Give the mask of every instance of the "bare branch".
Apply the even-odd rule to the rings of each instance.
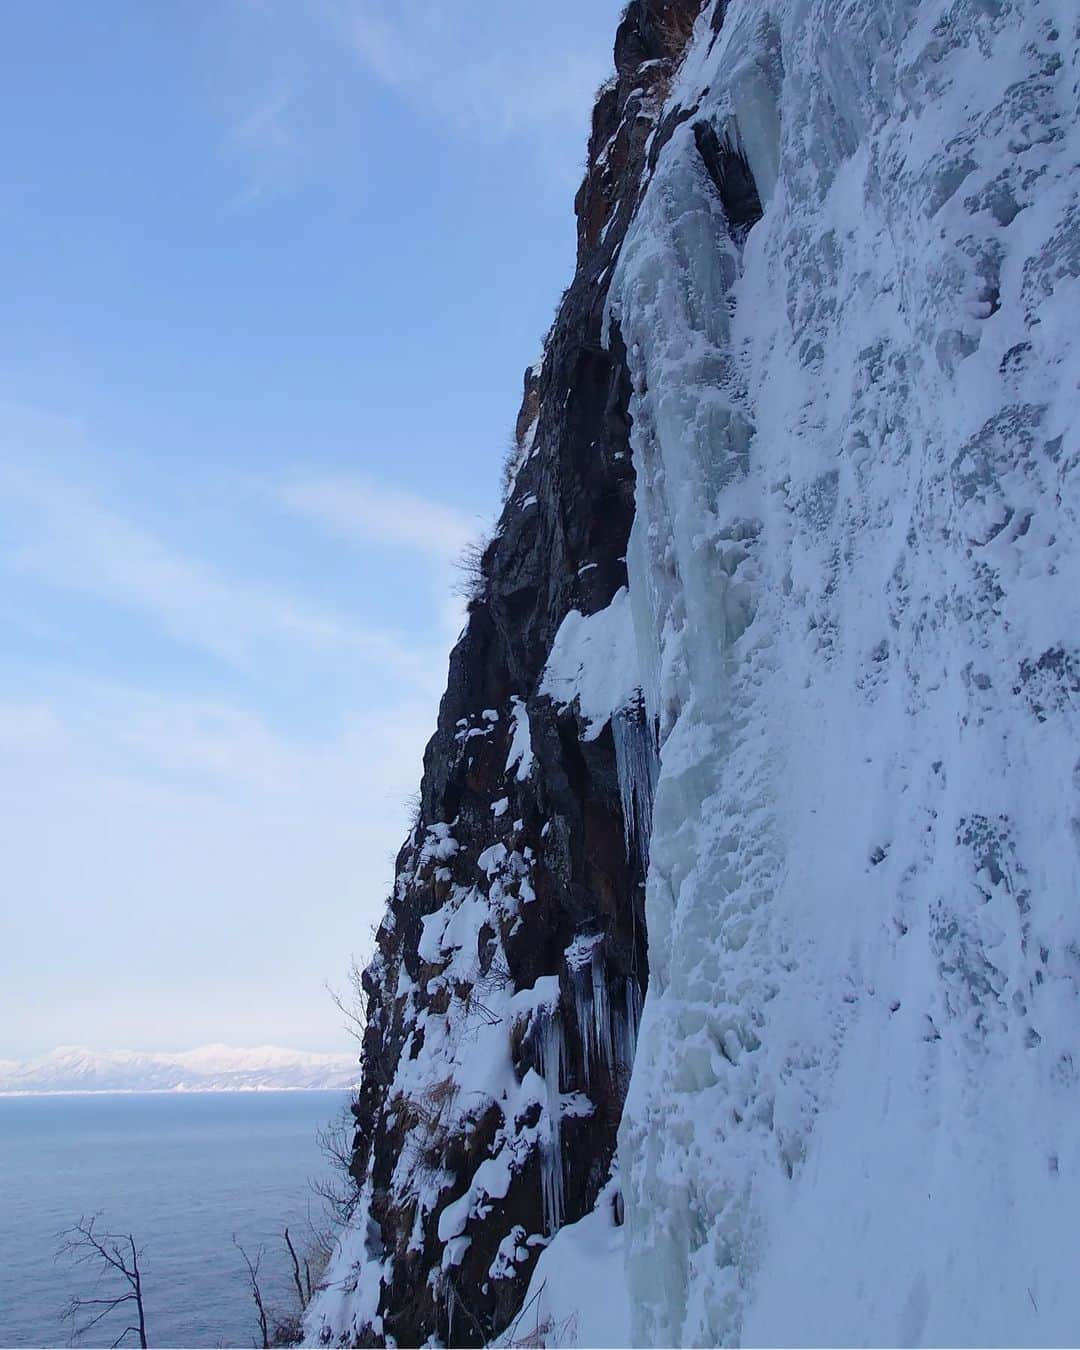
[[[360,1188],[351,1170],[353,1162],[353,1140],[356,1128],[351,1109],[347,1106],[324,1127],[317,1130],[316,1141],[330,1165],[331,1175],[310,1180],[309,1184],[313,1192],[328,1204],[336,1220],[342,1223],[349,1221],[359,1201]]]
[[[327,1204],[339,1223],[347,1223],[355,1211],[360,1199],[360,1192],[355,1186],[347,1185],[338,1186],[332,1179],[317,1178],[309,1180],[309,1185],[313,1193]]]
[[[73,1325],[70,1339],[73,1343],[99,1324],[108,1315],[125,1304],[134,1303],[138,1314],[138,1326],[127,1326],[112,1345],[119,1345],[131,1331],[138,1335],[140,1347],[145,1350],[148,1345],[139,1259],[140,1253],[131,1234],[119,1234],[97,1231],[95,1226],[100,1218],[100,1212],[87,1219],[84,1215],[78,1222],[60,1235],[61,1240],[54,1259],[65,1259],[78,1266],[93,1264],[99,1267],[98,1284],[104,1275],[114,1272],[124,1283],[115,1295],[89,1298],[74,1294],[61,1315]],[[80,1314],[91,1308],[100,1309],[83,1322],[79,1322]]]
[[[366,997],[364,993],[362,979],[363,973],[353,956],[350,960],[347,976],[348,990],[344,992],[336,990],[327,982],[325,987],[333,1003],[344,1018],[344,1028],[350,1036],[362,1045],[366,1028]]]
[[[306,1305],[304,1290],[301,1278],[299,1262],[287,1225],[284,1230],[284,1240],[289,1252],[292,1261],[294,1282],[298,1296],[299,1306],[302,1311]]]
[[[234,1234],[232,1240],[243,1258],[247,1268],[252,1295],[256,1306],[261,1339],[262,1350],[269,1350],[268,1318],[258,1279],[258,1274],[263,1252],[262,1246],[257,1250],[254,1263]]]

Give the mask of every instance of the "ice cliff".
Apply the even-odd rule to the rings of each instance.
[[[1080,15],[1073,0],[728,0],[633,0],[616,36],[616,76],[599,94],[578,208],[579,267],[526,389],[506,507],[483,562],[426,763],[421,806],[366,980],[369,1002],[355,1158],[358,1204],[309,1320],[310,1337],[338,1343],[946,1344],[1075,1343],[1080,1312],[1073,1258],[1080,1202],[1080,529]]]

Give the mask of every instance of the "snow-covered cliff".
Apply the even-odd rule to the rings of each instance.
[[[473,610],[465,646],[489,630],[512,653],[508,677],[448,698],[426,768],[424,813],[408,846],[373,974],[359,1212],[310,1322],[313,1336],[380,1340],[401,1326],[441,1339],[611,1343],[1071,1343],[1080,1319],[1071,1255],[1080,1205],[1080,734],[1080,17],[1072,0],[721,0],[698,7],[634,0],[619,35],[617,83],[601,98],[579,210],[583,244],[578,278],[547,345],[539,386],[528,384],[519,469]],[[394,1249],[385,1208],[409,1203],[420,1216]],[[441,791],[462,771],[477,795],[473,814]],[[448,1146],[417,1169],[433,1120]]]

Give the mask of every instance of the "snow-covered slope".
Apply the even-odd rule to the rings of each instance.
[[[706,0],[632,0],[616,44],[618,79],[601,94],[578,211],[583,247],[577,279],[548,343],[515,481],[464,641],[471,685],[452,666],[447,718],[425,764],[425,816],[407,847],[368,987],[376,1020],[366,1048],[360,1222],[344,1238],[309,1330],[330,1340],[378,1340],[401,1329],[459,1343],[602,1344],[928,1344],[1075,1343],[1080,1314],[1073,1254],[1080,1186],[1080,528],[1080,14],[1074,0]],[[624,445],[633,457],[634,525],[600,531],[626,483]],[[650,977],[625,1106],[623,1072],[634,1051],[644,917]],[[628,867],[610,851],[612,801],[618,802]],[[602,586],[579,596],[576,579],[607,567]],[[610,1182],[610,1120],[623,1111]]]
[[[80,1047],[62,1047],[29,1061],[0,1061],[0,1095],[19,1093],[278,1090],[307,1089],[314,1090],[347,1089],[355,1083],[358,1070],[353,1056],[293,1050],[270,1046],[246,1049],[219,1045],[210,1045],[183,1052],[94,1051]]]

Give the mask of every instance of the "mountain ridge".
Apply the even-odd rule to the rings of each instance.
[[[136,1092],[196,1092],[350,1089],[357,1077],[353,1055],[296,1050],[278,1046],[235,1047],[214,1043],[179,1052],[116,1050],[98,1051],[75,1045],[59,1046],[43,1055],[26,1060],[0,1059],[0,1096],[49,1095]]]

